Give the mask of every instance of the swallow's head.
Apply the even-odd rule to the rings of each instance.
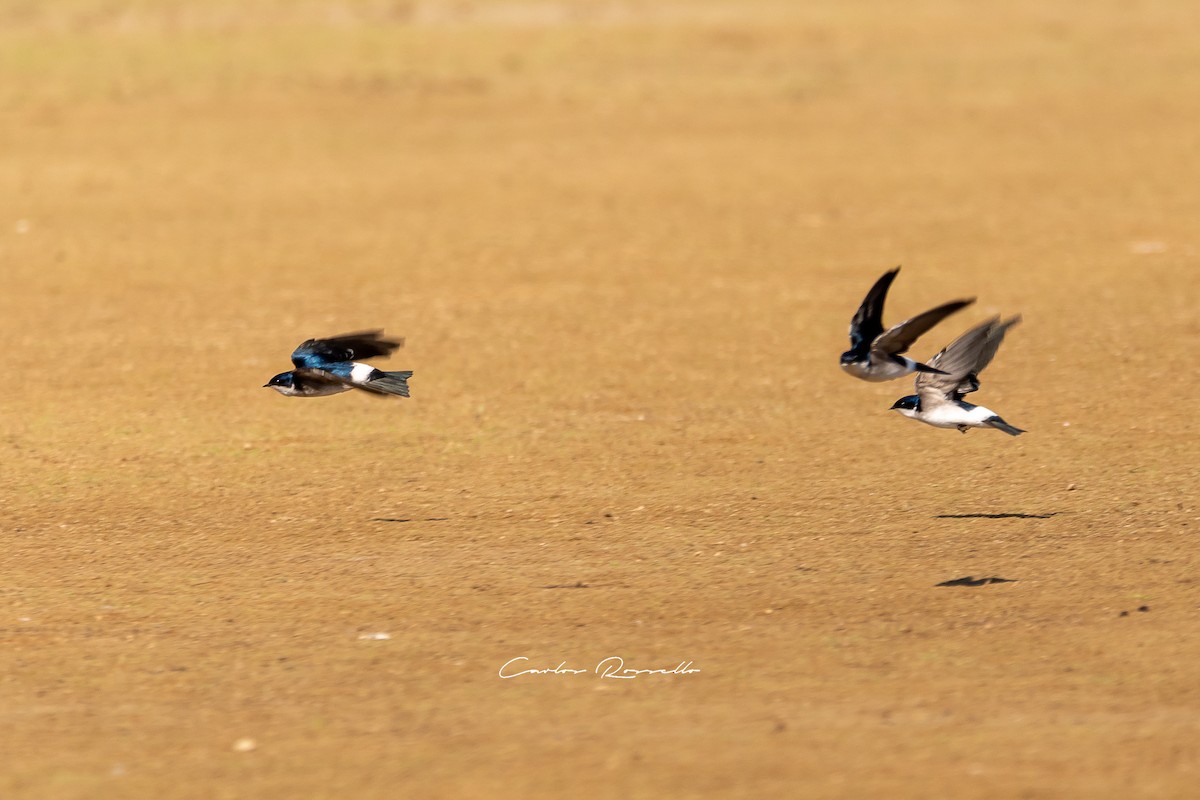
[[[853,350],[850,350],[843,353],[840,358],[841,366],[845,367],[846,366],[860,360],[860,355]]]
[[[275,388],[282,392],[292,389],[294,384],[294,377],[292,372],[286,372],[273,376],[264,387]]]
[[[889,410],[898,410],[907,417],[920,412],[920,398],[916,395],[912,395],[903,397],[893,403]]]

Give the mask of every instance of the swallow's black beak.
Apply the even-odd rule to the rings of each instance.
[[[264,384],[262,388],[270,388],[271,384],[269,382],[268,384]]]

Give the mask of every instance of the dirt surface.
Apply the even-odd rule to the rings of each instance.
[[[1200,103],[1199,8],[1180,2],[901,3],[699,0],[688,2],[133,3],[76,0],[0,8],[0,323],[8,388],[0,399],[0,798],[1195,797],[1200,781],[1200,606],[1196,493]],[[874,278],[899,263],[889,321],[964,295],[980,299],[917,343],[924,358],[988,315],[1023,313],[975,396],[1029,434],[933,430],[887,410],[912,384],[855,382],[836,367],[850,315]],[[372,327],[408,338],[386,368],[415,370],[410,401],[356,394],[293,401],[261,387],[303,338]],[[602,679],[592,670],[609,655],[641,670],[690,663],[697,673]],[[500,679],[501,665],[524,656],[528,667],[588,670]],[[938,586],[968,576],[1011,582]]]

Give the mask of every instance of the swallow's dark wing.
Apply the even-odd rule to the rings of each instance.
[[[959,383],[955,390],[956,399],[960,399],[967,394],[976,391],[980,388],[979,374],[990,364],[1003,340],[1008,329],[1021,321],[1019,314],[1003,322],[994,320],[992,325],[977,356],[975,367]]]
[[[898,267],[882,274],[869,291],[852,319],[849,331],[852,351],[862,351],[864,355],[876,337],[883,333],[882,317],[884,302],[891,284],[899,271]]]
[[[351,388],[347,382],[330,373],[316,369],[297,369],[292,372],[293,380],[293,387],[302,394],[323,395],[336,393]]]
[[[999,318],[993,318],[964,333],[927,362],[929,366],[941,371],[937,373],[919,372],[916,378],[915,386],[923,407],[929,407],[946,402],[952,396],[960,396],[979,387],[976,372],[980,357],[988,346],[988,340],[993,330],[999,324]]]
[[[1006,334],[1007,330],[1021,321],[1021,316],[1017,315],[1005,321],[996,323],[989,332],[985,345],[979,354],[973,373],[977,375],[989,365],[996,353]]]
[[[292,363],[299,368],[319,368],[327,364],[377,357],[387,356],[403,345],[403,339],[391,339],[383,338],[381,329],[351,333],[322,339],[309,339],[296,348],[292,355]]]
[[[294,381],[300,389],[301,379],[305,382],[311,382],[314,387],[321,386],[325,393],[336,393],[328,389],[335,386],[340,392],[352,389],[360,389],[373,396],[391,396],[396,395],[408,397],[407,378],[412,376],[411,371],[381,373],[381,377],[368,382],[354,382],[348,377],[343,377],[331,372],[319,369],[303,369],[293,371]]]
[[[946,303],[894,326],[876,338],[872,346],[872,350],[882,356],[898,355],[906,352],[917,339],[949,315],[958,311],[974,302],[973,298]]]

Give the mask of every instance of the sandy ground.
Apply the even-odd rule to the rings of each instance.
[[[1196,495],[1200,98],[1199,10],[1182,2],[1015,3],[669,2],[133,3],[69,0],[0,7],[0,321],[7,386],[0,408],[0,797],[12,798],[1194,797],[1200,782],[1200,606]],[[923,358],[987,315],[1023,313],[976,396],[1029,434],[933,430],[886,411],[911,385],[857,383],[836,368],[850,314],[873,279],[900,263],[889,320],[965,295],[980,300],[917,343]],[[387,368],[415,370],[412,399],[285,399],[262,387],[302,338],[370,327],[408,337]],[[691,662],[698,673],[603,680],[591,670],[609,655],[646,670]],[[589,672],[500,679],[500,666],[517,657]],[[937,587],[964,575],[1011,580],[977,587]]]

